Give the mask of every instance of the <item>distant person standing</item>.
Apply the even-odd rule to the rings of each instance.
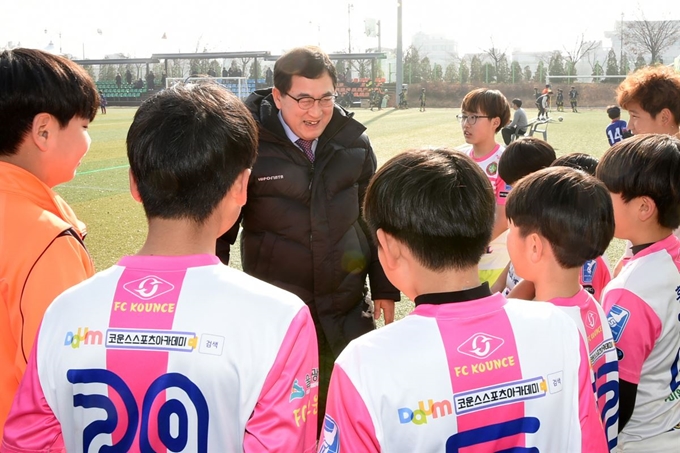
[[[557,90],[556,103],[557,111],[559,112],[563,112],[564,110],[564,97],[562,88]]]
[[[572,112],[578,113],[577,106],[578,99],[579,95],[578,91],[576,90],[574,86],[572,86],[570,91],[569,92],[569,97],[572,110]]]
[[[117,86],[119,89],[121,88],[122,80],[120,73],[117,73],[115,77],[115,81]]]
[[[224,78],[228,77],[228,72],[226,68],[224,66],[221,73]]]
[[[151,70],[147,75],[146,80],[147,82],[147,86],[149,90],[154,90],[155,88],[155,76]]]
[[[534,88],[534,95],[535,99],[539,99],[538,98],[541,94],[539,92],[538,88],[534,87],[533,90]]]
[[[132,74],[129,69],[127,69],[125,75],[125,80],[128,85],[132,84]]]
[[[265,74],[265,80],[267,87],[269,87],[273,86],[273,72],[271,68],[272,67],[268,67]]]
[[[421,90],[420,97],[419,95],[420,107],[420,111],[423,112],[425,111],[426,105],[426,89],[423,87]]]
[[[100,106],[102,114],[106,114],[107,99],[105,95],[102,90],[99,90],[100,104]]]
[[[607,108],[607,115],[612,120],[606,129],[606,133],[610,146],[612,146],[616,143],[626,138],[628,132],[626,120],[621,120],[621,109],[617,106],[612,105]]]
[[[517,98],[512,100],[511,106],[515,112],[514,113],[512,122],[503,128],[501,132],[505,144],[508,145],[511,141],[513,134],[520,136],[526,133],[528,122],[525,111],[521,107],[523,102]]]
[[[548,111],[549,101],[552,91],[548,91],[547,93],[543,94],[537,99],[535,103],[538,109],[538,113],[537,118],[540,120],[548,120]]]

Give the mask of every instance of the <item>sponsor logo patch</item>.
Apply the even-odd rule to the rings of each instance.
[[[618,343],[620,339],[630,318],[630,312],[626,309],[617,305],[613,305],[610,310],[608,314],[608,322],[612,332],[614,341]]]
[[[498,337],[484,333],[476,333],[457,348],[458,352],[474,358],[486,358],[492,354],[504,344],[504,340]]]
[[[150,275],[139,279],[131,281],[122,286],[123,288],[135,296],[143,300],[149,300],[172,291],[174,289],[174,285],[159,277],[152,275]]]

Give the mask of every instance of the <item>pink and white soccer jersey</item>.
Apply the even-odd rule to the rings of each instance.
[[[118,452],[307,452],[315,450],[318,372],[315,330],[307,307],[295,296],[221,264],[215,255],[176,257],[132,256],[59,296],[46,312],[28,367],[5,428],[2,452],[59,452],[64,446],[67,452],[99,452],[104,445]]]
[[[503,181],[498,173],[498,163],[505,147],[499,144],[497,144],[495,148],[489,153],[481,158],[475,157],[472,149],[472,145],[468,145],[457,148],[459,150],[467,154],[478,164],[490,180],[496,196],[496,204],[504,206],[511,187]]]
[[[571,298],[557,298],[549,301],[562,309],[576,324],[587,345],[594,374],[594,387],[600,413],[606,432],[610,452],[616,451],[618,428],[618,405],[619,399],[618,376],[618,361],[616,349],[610,328],[604,310],[584,288]]]
[[[354,340],[337,359],[331,381],[325,422],[319,452],[457,452],[466,453],[488,451],[605,452],[607,445],[593,395],[588,355],[583,341],[573,321],[551,304],[506,299],[498,293],[491,295],[487,285],[472,290],[418,296],[415,311],[404,319]]]
[[[625,451],[677,451],[680,447],[680,430],[670,431],[680,423],[680,377],[679,373],[680,347],[680,242],[673,234],[668,237],[642,250],[629,259],[617,277],[612,280],[603,293],[603,303],[619,353],[619,379],[638,385],[633,415],[619,435],[619,444]],[[667,445],[659,450],[658,445],[664,439],[668,439]]]

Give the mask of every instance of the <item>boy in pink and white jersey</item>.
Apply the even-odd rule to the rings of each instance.
[[[5,427],[2,453],[83,451],[166,452],[307,452],[315,450],[318,372],[315,330],[308,308],[296,296],[222,265],[215,255],[215,240],[235,222],[246,199],[248,177],[256,155],[258,133],[254,120],[240,100],[219,85],[205,84],[177,86],[163,91],[144,102],[135,115],[127,137],[131,193],[143,205],[150,229],[142,250],[59,296],[47,310],[24,376]]]
[[[595,299],[581,286],[579,277],[585,262],[596,258],[605,252],[614,235],[614,217],[611,200],[605,186],[595,178],[581,171],[565,167],[552,167],[535,172],[519,181],[513,188],[505,208],[509,223],[508,248],[516,272],[527,281],[533,283],[536,300],[550,302],[559,307],[574,320],[587,346],[593,371],[593,384],[610,451],[615,453],[617,444],[618,398],[618,366],[617,353],[605,312]]]
[[[461,113],[456,117],[460,122],[467,145],[456,148],[471,157],[483,171],[491,183],[494,190],[496,207],[495,221],[492,232],[489,247],[479,263],[480,278],[493,286],[508,262],[507,250],[503,233],[507,232],[507,221],[505,217],[505,200],[511,187],[499,176],[499,161],[505,147],[496,142],[496,134],[510,122],[510,105],[501,91],[481,88],[470,91],[464,98],[461,105]]]
[[[364,209],[369,228],[378,240],[380,260],[389,279],[417,304],[415,310],[402,320],[354,340],[337,359],[331,381],[325,422],[319,452],[438,451],[462,452],[536,449],[551,452],[607,452],[607,447],[593,393],[586,347],[573,321],[553,305],[506,299],[500,294],[492,294],[487,283],[480,284],[476,264],[488,244],[494,221],[495,206],[491,184],[478,166],[465,154],[444,149],[408,151],[391,159],[376,174],[368,189]]]
[[[625,263],[621,271],[606,287],[602,299],[618,349],[620,377],[620,400],[619,443],[622,451],[647,452],[677,452],[680,445],[680,242],[672,233],[680,224],[680,140],[668,135],[639,135],[617,143],[604,154],[597,168],[597,177],[601,179],[610,191],[615,215],[615,237],[631,241],[633,255]]]

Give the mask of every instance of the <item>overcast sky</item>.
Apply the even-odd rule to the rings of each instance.
[[[0,0],[0,48],[10,42],[28,47],[45,48],[51,40],[56,48],[80,58],[99,58],[119,51],[134,57],[146,57],[152,53],[208,51],[270,51],[277,54],[297,45],[318,44],[328,52],[344,51],[348,48],[350,28],[352,52],[361,52],[378,45],[378,39],[364,35],[364,20],[372,18],[382,22],[382,47],[396,48],[397,0],[361,0],[339,1],[247,0],[163,1],[137,0]],[[492,39],[495,47],[509,50],[542,51],[571,49],[582,33],[588,39],[603,40],[603,31],[614,29],[623,14],[625,21],[643,17],[650,19],[680,19],[680,10],[675,2],[663,0],[575,0],[545,3],[502,1],[403,0],[403,47],[407,49],[413,35],[420,31],[456,40],[461,54],[490,48]]]

